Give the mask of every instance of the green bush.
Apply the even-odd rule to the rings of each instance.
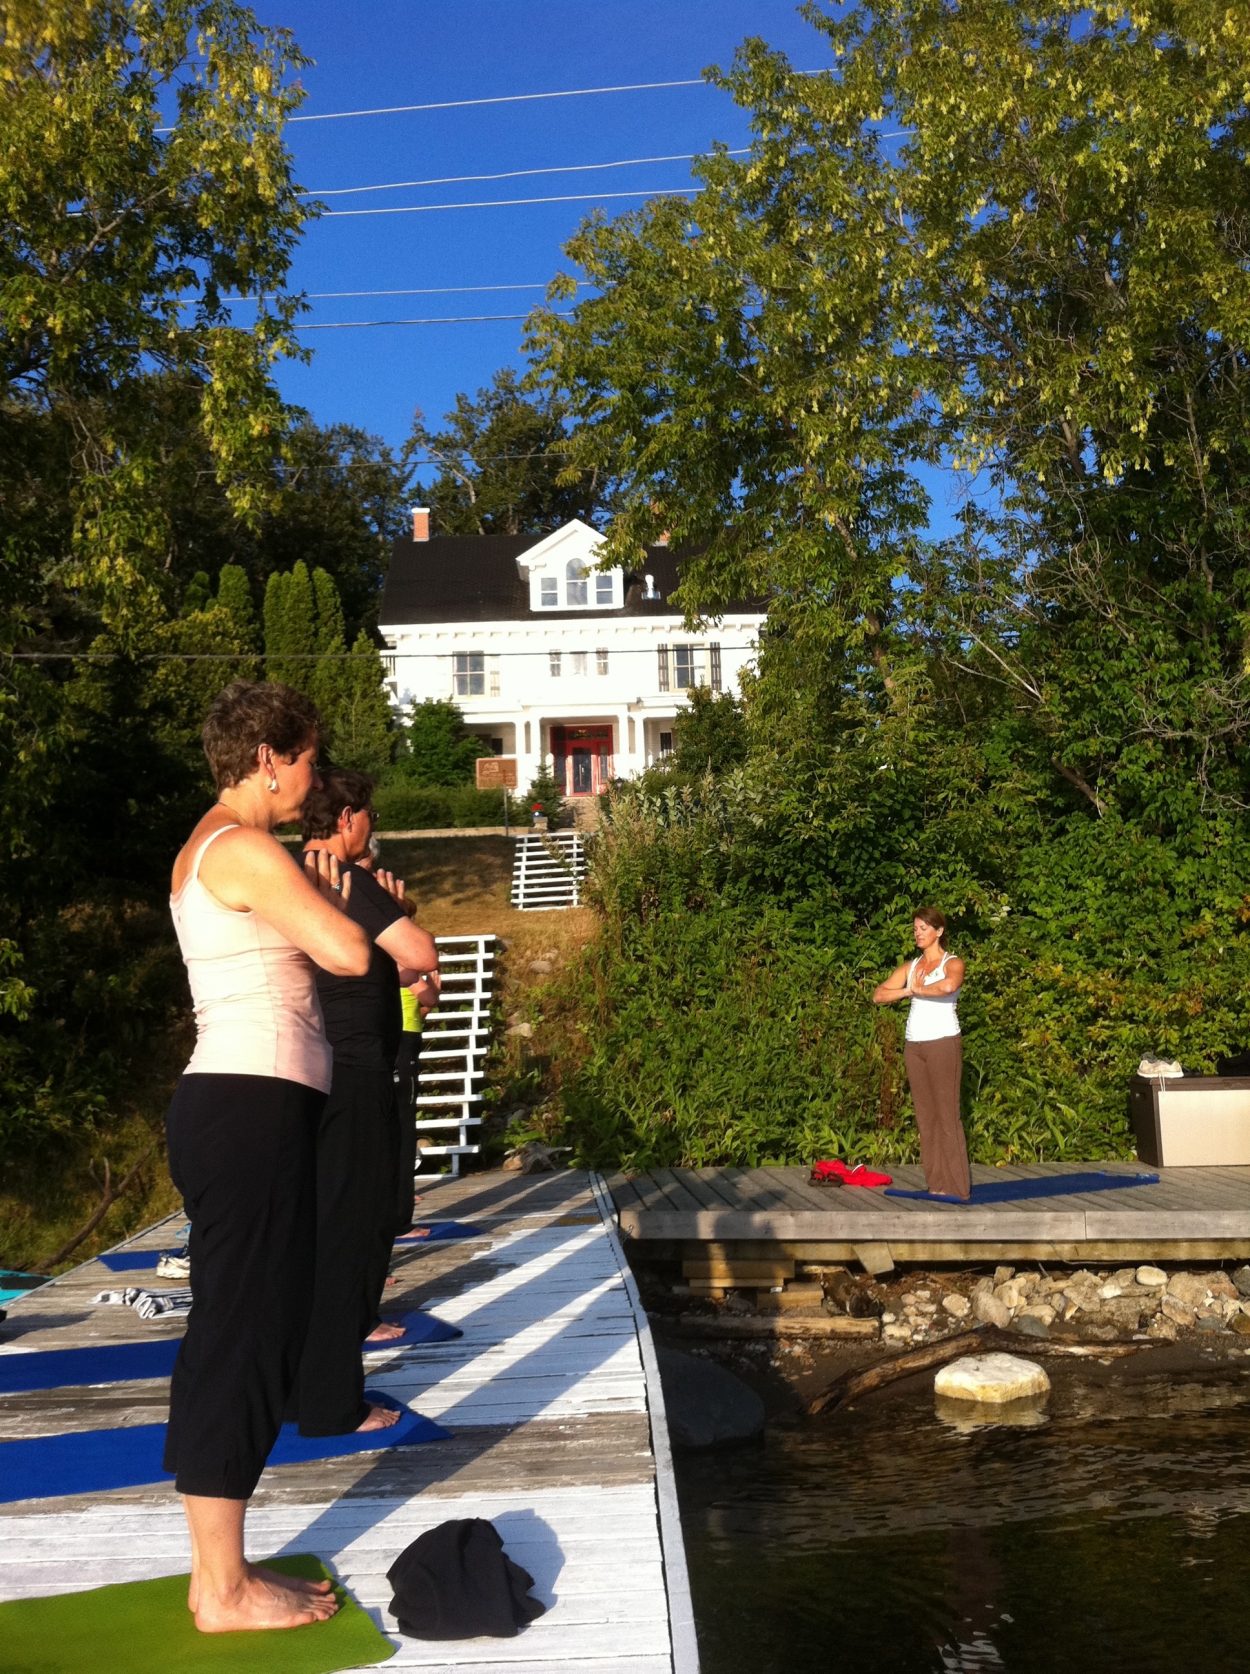
[[[379,832],[402,830],[462,828],[503,825],[503,792],[496,790],[480,791],[471,785],[431,787],[408,784],[399,779],[378,786],[373,799]],[[510,802],[510,818],[513,822],[524,821],[527,817],[513,798]]]
[[[930,899],[952,914],[952,945],[968,963],[960,1009],[965,1049],[963,1116],[973,1160],[984,1163],[1131,1157],[1126,1095],[1133,1070],[1146,1053],[1179,1059],[1189,1071],[1211,1073],[1219,1057],[1250,1045],[1246,995],[1250,994],[1250,842],[1237,828],[1212,821],[1202,843],[1186,847],[1106,819],[1061,819],[1019,849],[993,889],[961,849],[930,829],[930,869],[865,911],[860,874],[846,868],[853,890],[822,874],[804,898],[768,900],[744,862],[760,850],[749,830],[751,785],[732,779],[617,796],[593,847],[588,894],[603,917],[602,935],[543,1000],[543,1049],[559,1053],[559,1136],[586,1165],[627,1167],[798,1164],[824,1154],[891,1165],[919,1155],[902,1060],[903,1008],[872,1006],[872,988],[909,952],[912,913]]]

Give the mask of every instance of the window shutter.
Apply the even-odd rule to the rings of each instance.
[[[709,682],[712,692],[720,692],[722,679],[721,664],[721,647],[717,641],[709,645]]]
[[[658,688],[660,692],[668,692],[670,688],[669,649],[667,645],[661,645],[657,647],[658,655]]]

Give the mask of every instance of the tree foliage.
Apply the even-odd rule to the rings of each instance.
[[[300,95],[293,76],[302,61],[283,32],[264,29],[235,0],[47,0],[7,8],[0,48],[0,766],[5,890],[0,916],[0,1147],[10,1153],[109,1114],[140,1036],[164,1023],[179,987],[161,901],[173,846],[206,788],[196,737],[208,696],[235,671],[234,657],[249,649],[232,614],[204,597],[195,573],[215,575],[230,550],[194,551],[174,584],[170,562],[175,545],[167,466],[193,430],[231,521],[258,517],[286,421],[270,374],[275,358],[295,350],[286,269],[309,208],[300,200],[281,133]],[[248,329],[231,326],[223,297],[238,290],[266,297]]]
[[[476,758],[484,753],[482,740],[468,730],[459,707],[450,700],[426,699],[412,705],[404,725],[402,750],[397,766],[398,777],[416,786],[454,786],[474,783]]]
[[[1191,0],[1089,6],[1068,0],[878,0],[859,7],[807,6],[829,67],[803,74],[759,40],[716,78],[751,115],[750,154],[702,158],[696,197],[585,225],[570,247],[592,294],[533,323],[542,375],[568,405],[570,470],[600,469],[622,485],[608,555],[622,562],[663,530],[690,552],[678,597],[693,617],[749,595],[768,598],[769,626],[745,693],[746,761],[712,785],[650,787],[619,805],[598,863],[603,912],[629,954],[618,974],[610,937],[591,986],[606,1032],[576,1117],[585,1135],[614,1103],[599,1072],[629,1039],[659,1039],[638,1008],[654,993],[684,1021],[710,982],[723,1010],[740,985],[702,976],[691,915],[760,914],[769,945],[808,971],[812,935],[835,955],[815,1009],[779,987],[793,1037],[804,1041],[821,1017],[870,1059],[892,1024],[866,1009],[870,983],[905,950],[909,913],[926,899],[953,911],[969,966],[970,1130],[979,1156],[1053,1155],[1073,1132],[1113,1153],[1125,1145],[1123,1084],[1139,1055],[1163,1047],[1198,1068],[1250,1036],[1237,972],[1247,956],[1245,811],[1250,794],[1250,688],[1247,684],[1250,338],[1250,41],[1234,7]],[[698,1052],[700,1092],[647,1130],[655,1154],[713,1161],[779,1154],[769,1063],[747,1054],[767,1141],[700,1150],[698,1118],[747,1098],[719,1072],[751,1030],[746,997]],[[896,1156],[898,1143],[862,1127],[895,1073],[884,1060],[850,1130]],[[934,530],[931,493],[939,480],[961,505]],[[631,929],[658,922],[645,971]]]
[[[460,393],[440,432],[431,431],[418,413],[404,453],[405,462],[417,473],[434,465],[438,474],[426,493],[435,531],[445,535],[543,534],[577,517],[594,525],[611,511],[610,482],[596,466],[584,471],[570,468],[568,459],[567,410],[561,397],[529,392],[513,369],[504,368],[473,398]]]

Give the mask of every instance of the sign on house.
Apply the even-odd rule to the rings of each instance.
[[[488,756],[476,758],[476,785],[479,790],[504,789],[516,789],[518,784],[517,758],[513,756]]]

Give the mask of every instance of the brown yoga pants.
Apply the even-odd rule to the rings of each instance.
[[[960,1092],[962,1068],[962,1038],[958,1034],[935,1040],[906,1042],[904,1057],[919,1133],[922,1165],[929,1192],[967,1199],[971,1184],[966,1142],[960,1119]]]

